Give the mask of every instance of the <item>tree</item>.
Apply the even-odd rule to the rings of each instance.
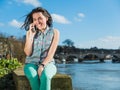
[[[7,35],[7,37],[4,35],[0,33],[0,56],[3,56],[0,58],[5,58],[9,59],[16,58],[21,62],[24,63],[25,57],[26,57],[24,51],[24,45],[25,41],[24,43],[25,39],[26,38],[20,39],[22,38],[18,39],[17,39],[13,36],[8,37]]]
[[[68,39],[66,39],[66,40],[62,42],[64,44],[69,47],[70,47],[74,46],[74,42],[72,40]]]

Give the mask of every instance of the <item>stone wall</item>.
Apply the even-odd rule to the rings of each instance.
[[[51,83],[51,90],[72,90],[72,80],[70,76],[65,74],[58,74],[58,73],[52,78]],[[14,82],[16,86],[16,90],[31,90],[29,82],[25,76],[23,70],[23,68],[19,68],[19,69],[14,70],[13,74]]]

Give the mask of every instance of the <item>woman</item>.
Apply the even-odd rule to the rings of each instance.
[[[34,9],[28,14],[22,27],[26,30],[27,30],[26,36],[26,40],[24,50],[25,54],[27,55],[26,58],[24,69],[24,72],[30,83],[32,90],[50,90],[51,86],[51,78],[55,75],[57,71],[53,57],[57,47],[59,39],[59,34],[58,30],[54,29],[53,30],[52,23],[52,18],[48,11],[41,7],[38,7]]]

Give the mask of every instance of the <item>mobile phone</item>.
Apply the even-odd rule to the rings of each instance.
[[[36,32],[36,26],[35,25],[32,29],[32,32]]]

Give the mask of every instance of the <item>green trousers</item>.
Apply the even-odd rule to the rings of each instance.
[[[38,65],[32,64],[25,64],[24,68],[24,72],[30,83],[32,90],[51,90],[51,81],[52,77],[56,74],[57,70],[56,65],[55,67],[54,62],[51,62],[47,64],[42,72],[41,76],[39,77],[37,72],[38,70]]]

